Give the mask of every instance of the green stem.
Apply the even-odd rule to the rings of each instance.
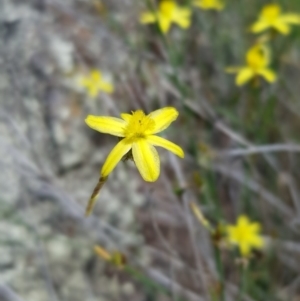
[[[170,297],[172,297],[172,294],[170,290],[159,284],[158,284],[135,268],[129,265],[125,265],[124,269],[131,277],[140,283],[142,283],[145,289],[150,293],[161,293]],[[175,301],[186,301],[185,299],[179,296],[175,298]]]
[[[215,244],[214,250],[215,260],[219,277],[220,288],[219,299],[221,301],[225,301],[225,297],[224,288],[225,284],[223,262],[222,264],[221,253],[219,247],[216,245]]]
[[[243,300],[244,293],[246,292],[247,288],[247,265],[243,263],[241,264],[240,275],[241,276],[240,278],[239,295],[238,300],[241,301]]]

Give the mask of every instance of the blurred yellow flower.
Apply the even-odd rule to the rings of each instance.
[[[268,68],[270,61],[270,51],[268,47],[264,44],[257,44],[250,48],[246,54],[246,66],[236,67],[229,67],[225,69],[226,72],[231,73],[237,73],[236,80],[236,85],[240,86],[245,84],[250,80],[259,76],[265,78],[269,83],[273,83],[277,78],[275,72]]]
[[[281,11],[281,7],[277,4],[270,4],[265,6],[264,6],[257,21],[251,26],[251,31],[254,33],[258,33],[264,31],[268,29],[274,29],[282,34],[286,35],[290,33],[291,24],[300,24],[300,14],[289,13],[283,14]]]
[[[114,89],[113,85],[111,83],[104,81],[101,72],[98,70],[92,70],[88,76],[80,78],[79,83],[82,87],[85,87],[89,96],[93,98],[97,96],[100,91],[103,91],[107,93],[112,93]]]
[[[177,118],[178,114],[177,110],[171,106],[154,111],[146,116],[142,110],[133,111],[132,114],[122,113],[120,118],[104,116],[97,116],[89,115],[85,121],[89,127],[100,132],[110,134],[122,138],[112,150],[108,156],[101,170],[101,178],[106,178],[112,171],[120,160],[131,151],[135,163],[141,175],[145,181],[152,182],[156,181],[160,173],[160,162],[158,154],[154,146],[160,146],[172,152],[182,158],[184,157],[184,152],[179,146],[165,139],[154,134],[161,132],[165,129]]]
[[[261,227],[259,223],[255,222],[250,222],[247,216],[241,215],[238,219],[236,225],[230,225],[226,227],[228,240],[230,244],[237,245],[239,249],[242,256],[245,257],[249,256],[253,248],[260,249],[263,247],[264,243],[263,239],[260,233],[261,231]]]
[[[199,7],[200,8],[204,10],[223,10],[225,5],[223,1],[221,0],[195,0],[193,3],[194,5]]]
[[[159,27],[162,33],[166,34],[170,28],[172,23],[175,23],[186,30],[190,26],[191,20],[191,10],[188,8],[179,6],[175,1],[169,0],[162,0],[159,5],[159,9],[156,11],[148,11],[141,14],[140,18],[140,22],[143,24],[155,23],[158,22]]]

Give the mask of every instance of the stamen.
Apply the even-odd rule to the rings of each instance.
[[[155,125],[155,123],[153,119],[145,115],[143,111],[142,110],[138,110],[134,112],[132,112],[132,117],[129,123],[125,129],[125,136],[128,138],[134,138],[132,139],[139,138],[144,138],[147,134],[149,132],[154,129]]]

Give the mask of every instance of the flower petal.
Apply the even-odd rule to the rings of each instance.
[[[265,69],[261,69],[256,72],[261,75],[263,77],[269,82],[272,83],[276,81],[277,77],[274,71],[270,70],[271,69],[263,68]]]
[[[237,226],[240,227],[246,227],[250,225],[250,221],[248,217],[245,215],[240,215],[237,221]]]
[[[282,22],[279,18],[277,21],[273,23],[273,26],[276,30],[284,35],[288,35],[290,32],[290,26],[286,23]]]
[[[151,135],[146,138],[148,142],[155,146],[159,146],[164,148],[170,151],[178,156],[182,158],[184,158],[184,153],[182,149],[182,148],[170,141],[161,137],[155,135]]]
[[[233,66],[228,66],[230,67],[226,67],[225,70],[226,73],[237,73],[242,69],[245,67],[241,67],[235,66],[237,67]]]
[[[120,115],[122,119],[126,121],[126,122],[130,122],[130,121],[132,117],[132,115],[127,113],[121,113]]]
[[[99,90],[100,91],[96,85],[92,85],[92,84],[88,87],[87,88],[88,95],[92,98],[94,98],[99,94]]]
[[[272,3],[271,4],[265,5],[262,10],[261,13],[260,17],[268,20],[269,19],[274,19],[280,16],[281,12],[281,8],[278,4]]]
[[[254,73],[252,69],[247,67],[241,69],[236,78],[236,84],[239,86],[241,86],[247,82],[252,78],[254,77]]]
[[[255,70],[259,68],[265,67],[269,64],[270,58],[270,51],[268,47],[264,44],[256,44],[249,49],[246,54],[246,60],[248,67]]]
[[[135,163],[140,173],[144,180],[148,182],[152,182],[156,181],[159,175],[160,171],[160,162],[158,154],[155,148],[144,139],[140,139],[132,145],[132,152]]]
[[[261,236],[257,234],[256,234],[252,236],[251,239],[251,244],[254,248],[258,248],[259,249],[263,248],[264,244],[264,240],[263,240],[262,236]]]
[[[172,122],[177,118],[179,113],[178,112],[175,108],[171,107],[166,107],[152,112],[147,116],[151,118],[155,121],[155,126],[153,130],[148,134],[154,134],[162,131],[168,127],[171,123]]]
[[[159,16],[158,20],[159,26],[160,29],[163,34],[166,34],[169,30],[171,26],[171,21],[170,19],[163,16]]]
[[[253,24],[252,25],[250,29],[250,31],[254,33],[258,33],[263,31],[271,27],[270,23],[265,20],[261,19],[263,20],[259,20]]]
[[[261,231],[261,227],[260,223],[256,222],[252,222],[250,226],[249,224],[249,231],[253,234],[259,234]]]
[[[140,19],[140,23],[144,24],[155,23],[157,18],[155,14],[151,12],[145,12],[141,14]]]
[[[127,123],[127,122],[121,119],[113,117],[105,116],[100,116],[88,115],[86,119],[85,120],[86,124],[91,128],[102,133],[105,133],[120,137],[124,137],[124,128],[126,127]]]
[[[114,88],[112,84],[108,82],[102,81],[99,84],[99,88],[103,91],[107,93],[112,93],[114,90]]]
[[[221,1],[216,0],[214,1],[197,0],[193,2],[194,5],[199,7],[204,10],[212,10],[210,9],[222,10],[224,8],[225,4]]]
[[[171,14],[177,7],[177,4],[173,1],[168,0],[164,0],[160,2],[159,7],[159,11],[163,14],[167,16]]]
[[[126,153],[128,153],[132,146],[132,142],[131,144],[126,138],[118,142],[118,143],[112,150],[109,154],[101,170],[101,173],[102,177],[106,177],[110,174],[117,164],[123,157]]]
[[[251,250],[251,245],[247,242],[241,242],[239,245],[240,252],[243,257],[247,257],[250,254]]]
[[[99,70],[95,69],[91,71],[90,76],[91,80],[95,82],[97,82],[101,80],[102,76],[102,74]]]
[[[188,8],[182,8],[178,7],[175,11],[173,17],[173,22],[177,23],[179,26],[185,29],[189,27],[191,22],[191,10]]]
[[[279,18],[282,22],[292,24],[300,24],[300,14],[286,13],[288,14],[284,14]]]

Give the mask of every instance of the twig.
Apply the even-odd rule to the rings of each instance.
[[[242,145],[249,147],[255,147],[255,145],[248,141],[240,134],[235,131],[234,131],[223,122],[219,120],[217,120],[215,115],[207,102],[208,101],[202,100],[202,104],[205,104],[212,112],[210,118],[207,118],[194,102],[186,100],[184,104],[189,108],[194,111],[197,115],[206,120],[212,123],[214,127],[234,141]],[[276,163],[272,157],[267,154],[263,154],[266,160],[270,165],[273,169],[278,170],[277,164]]]
[[[236,149],[225,151],[221,151],[217,153],[218,158],[219,157],[229,157],[242,156],[261,153],[280,152],[300,152],[300,145],[294,144],[273,144],[275,145],[254,146],[252,146],[247,149]]]
[[[190,198],[187,193],[189,192],[187,191],[182,195],[186,221],[189,231],[194,254],[197,268],[199,272],[201,279],[203,287],[204,294],[207,299],[208,299],[208,285],[207,280],[203,266],[202,266],[198,250],[197,249],[197,240],[196,238],[194,225],[192,216],[190,212]],[[186,183],[177,158],[173,155],[169,153],[169,158],[172,166],[174,170],[178,183],[179,181],[179,186],[182,188],[186,187]]]
[[[277,209],[284,215],[289,218],[291,218],[294,214],[293,210],[289,207],[285,205],[283,201],[263,187],[258,183],[255,181],[250,179],[240,172],[227,167],[227,166],[222,165],[218,164],[219,165],[214,165],[213,164],[212,169],[240,183],[241,183],[250,189],[258,194],[259,194],[271,205]]]
[[[286,173],[282,173],[280,177],[282,183],[286,185],[290,192],[291,198],[293,202],[294,206],[294,207],[296,210],[298,218],[300,215],[300,199],[299,192],[296,186],[295,182],[293,178],[290,174]]]

